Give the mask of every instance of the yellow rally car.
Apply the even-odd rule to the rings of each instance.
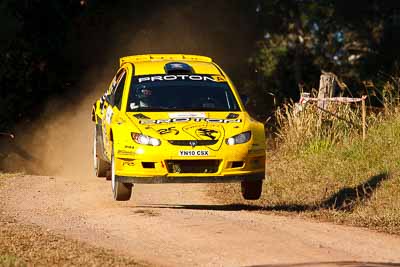
[[[242,100],[229,78],[210,58],[202,56],[165,54],[166,55],[139,55],[120,58],[120,67],[106,92],[93,106],[92,119],[95,123],[94,144],[93,149],[95,173],[98,177],[111,176],[114,200],[130,200],[133,183],[200,183],[241,182],[242,194],[245,199],[254,200],[260,198],[265,171],[265,136],[263,124],[251,118],[245,110]]]

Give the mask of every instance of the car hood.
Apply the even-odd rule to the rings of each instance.
[[[129,119],[141,133],[153,137],[158,138],[163,141],[174,145],[189,146],[193,146],[200,145],[207,146],[213,149],[218,149],[223,143],[225,139],[235,135],[241,133],[246,123],[247,118],[243,112],[143,112],[141,113],[126,113]],[[197,141],[194,143],[189,143],[189,141]]]

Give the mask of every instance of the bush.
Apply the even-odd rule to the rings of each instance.
[[[337,118],[328,119],[326,115],[320,115],[319,111],[310,106],[301,112],[295,112],[295,105],[286,105],[277,112],[279,127],[276,149],[267,152],[267,177],[264,188],[263,198],[256,202],[247,202],[240,199],[240,188],[236,185],[223,185],[212,191],[212,194],[227,202],[236,202],[260,206],[264,210],[276,212],[283,214],[298,214],[319,219],[354,225],[370,227],[391,233],[400,234],[400,149],[400,114],[395,111],[399,108],[391,103],[380,113],[370,113],[367,118],[368,124],[367,138],[363,141],[360,129],[360,108],[343,105],[336,107],[335,113],[352,123],[345,123]]]

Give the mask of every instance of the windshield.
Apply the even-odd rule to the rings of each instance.
[[[144,111],[238,111],[240,110],[236,100],[228,84],[222,76],[196,75],[154,75],[150,76],[137,76],[133,77],[129,94],[127,107],[127,111],[135,112]]]

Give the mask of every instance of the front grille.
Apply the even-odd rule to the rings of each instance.
[[[220,160],[170,160],[166,161],[167,168],[169,173],[216,173],[218,170],[220,164]]]
[[[169,143],[173,145],[181,146],[207,146],[216,144],[219,141],[217,140],[168,140]],[[194,143],[192,142],[197,142],[195,143],[197,144],[193,145]]]

